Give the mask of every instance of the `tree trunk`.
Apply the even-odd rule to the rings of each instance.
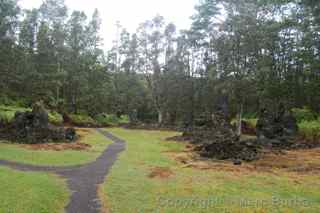
[[[161,125],[162,125],[163,121],[163,112],[160,110],[158,110],[158,124]]]
[[[56,89],[56,107],[58,107],[59,103],[60,95],[59,86],[57,86]]]
[[[242,121],[243,107],[243,103],[241,103],[240,106],[240,110],[238,116],[238,123],[237,121],[238,125],[237,134],[239,136],[241,136],[242,132]]]

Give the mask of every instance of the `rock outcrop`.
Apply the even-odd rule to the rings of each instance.
[[[212,117],[208,120],[201,122],[206,125],[199,126],[194,127],[191,132],[184,133],[184,135],[188,135],[191,139],[193,143],[197,145],[196,151],[198,151],[201,156],[221,160],[233,160],[234,162],[245,161],[251,161],[255,160],[259,157],[260,149],[259,144],[254,140],[241,141],[235,132],[222,111],[216,111]]]
[[[272,147],[287,148],[294,145],[295,140],[294,140],[297,134],[299,129],[296,120],[290,111],[286,111],[281,104],[277,112],[273,112],[273,113],[269,111],[265,108],[261,110],[259,118],[257,124],[256,129],[258,140],[261,144],[272,146]]]
[[[36,102],[38,103],[34,104],[31,112],[16,112],[13,122],[7,127],[5,131],[9,139],[19,143],[35,144],[51,142],[64,142],[68,141],[70,142],[76,139],[76,131],[72,128],[65,129],[62,127],[57,127],[49,124],[48,113],[40,102]]]

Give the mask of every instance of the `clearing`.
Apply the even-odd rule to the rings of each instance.
[[[115,136],[103,132],[84,129],[80,130],[82,137],[78,144],[88,144],[81,148],[52,144],[39,146],[0,144],[11,153],[7,154],[1,149],[0,160],[29,164],[34,166],[16,166],[17,170],[22,168],[23,172],[14,170],[4,167],[0,167],[0,195],[4,198],[0,206],[0,212],[51,212],[75,212],[81,212],[84,208],[86,212],[98,212],[100,207],[105,211],[116,213],[139,212],[163,212],[167,213],[194,212],[303,212],[317,212],[320,208],[320,149],[288,151],[289,152],[267,154],[260,160],[250,163],[245,163],[241,166],[234,166],[231,162],[209,160],[203,159],[191,151],[192,145],[182,142],[169,141],[166,139],[181,134],[173,131],[130,130],[119,128],[106,129]],[[63,167],[43,169],[42,165],[57,166]],[[27,169],[32,170],[45,172],[32,172]],[[98,202],[98,194],[102,203]],[[68,155],[69,151],[75,155]],[[120,155],[116,161],[118,152]],[[126,142],[125,146],[122,140]]]
[[[319,180],[320,174],[318,169],[320,165],[320,150],[297,151],[282,155],[273,156],[272,162],[269,155],[257,162],[236,167],[229,162],[199,160],[189,152],[190,146],[182,143],[164,140],[178,134],[177,132],[132,130],[114,128],[107,130],[127,142],[127,150],[122,153],[102,187],[100,195],[104,201],[105,207],[116,213],[135,212],[163,212],[167,213],[188,212],[256,212],[319,212],[320,206],[320,184]],[[294,152],[304,153],[298,159]],[[304,170],[309,172],[301,172],[299,168]],[[309,156],[310,152],[314,152]]]

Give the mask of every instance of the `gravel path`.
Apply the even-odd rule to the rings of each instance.
[[[61,176],[67,180],[68,186],[72,193],[69,204],[66,208],[66,213],[96,213],[100,212],[101,207],[101,203],[98,197],[98,186],[104,182],[105,178],[110,170],[112,166],[115,162],[119,153],[125,150],[125,141],[122,140],[112,135],[111,133],[98,129],[98,131],[106,137],[114,142],[113,144],[109,145],[105,151],[94,162],[81,166],[59,167],[35,166],[31,165],[23,164],[0,160],[0,165],[5,166],[22,171],[36,171],[53,172]]]

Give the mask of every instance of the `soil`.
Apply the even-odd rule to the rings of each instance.
[[[74,150],[78,151],[87,150],[91,148],[91,145],[83,143],[78,143],[73,143],[72,144],[68,143],[59,143],[61,144],[54,143],[40,144],[22,145],[22,147],[23,147],[30,150],[36,150],[36,151],[40,150],[59,151],[70,150]]]
[[[169,168],[161,167],[156,167],[151,169],[151,173],[149,174],[149,178],[157,178],[164,179],[168,178],[174,174],[173,171],[172,172]]]
[[[320,174],[320,148],[315,149],[305,149],[285,151],[281,154],[274,153],[270,153],[266,154],[263,158],[251,164],[257,168],[261,168],[280,169],[291,172],[295,172],[303,174],[304,173],[316,173]]]

